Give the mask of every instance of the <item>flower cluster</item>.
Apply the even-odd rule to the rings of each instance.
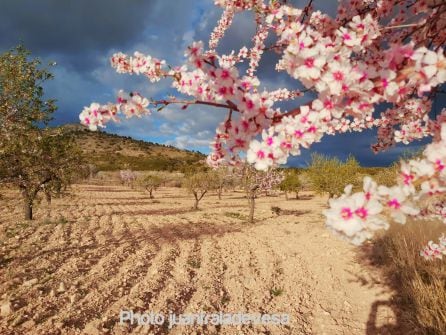
[[[242,185],[248,190],[254,190],[254,192],[268,192],[272,190],[278,186],[285,178],[284,172],[277,169],[272,168],[267,171],[261,171],[254,169],[251,165],[244,163],[236,165],[232,172],[235,177],[240,180]]]
[[[133,57],[130,57],[122,53],[118,53],[114,54],[111,58],[111,64],[113,68],[115,68],[118,73],[139,74],[142,74],[147,76],[151,82],[155,82],[160,80],[162,76],[160,75],[162,74],[161,69],[166,63],[165,61],[154,58],[145,55],[139,52],[135,52]]]
[[[126,169],[128,170],[120,170],[119,174],[121,181],[122,184],[130,185],[137,179],[137,175],[132,170]]]
[[[260,170],[267,171],[287,161],[289,155],[299,155],[302,148],[308,148],[326,135],[377,128],[378,138],[372,149],[376,151],[384,150],[399,142],[404,144],[432,135],[434,142],[427,147],[423,157],[402,164],[400,181],[393,187],[378,186],[370,179],[365,179],[363,192],[353,193],[349,187],[343,196],[330,202],[331,208],[326,212],[328,227],[357,244],[372,236],[375,230],[387,227],[387,216],[403,224],[407,216],[416,217],[431,215],[444,216],[444,202],[437,201],[435,209],[420,205],[427,198],[443,196],[445,191],[446,111],[435,120],[429,118],[432,105],[438,86],[446,82],[446,60],[444,47],[446,40],[446,21],[442,18],[446,8],[446,3],[414,2],[408,7],[404,1],[341,1],[335,19],[308,6],[301,9],[286,5],[284,1],[244,0],[215,0],[215,4],[225,9],[210,37],[208,51],[202,42],[194,42],[186,51],[186,63],[179,66],[167,66],[166,62],[137,52],[130,56],[120,53],[113,55],[110,63],[120,73],[144,75],[153,83],[165,78],[172,78],[172,85],[185,99],[174,97],[158,101],[146,99],[137,93],[124,94],[120,92],[116,103],[103,105],[94,103],[84,109],[80,115],[81,123],[95,130],[110,121],[118,121],[119,113],[129,117],[149,114],[151,106],[160,109],[170,104],[181,104],[184,109],[193,104],[201,104],[227,110],[227,116],[218,126],[207,162],[214,166],[224,163],[237,164],[246,150],[246,160]],[[271,51],[278,52],[279,58],[276,68],[298,81],[310,98],[293,110],[281,111],[276,102],[297,99],[305,94],[300,91],[283,88],[267,91],[261,87],[261,81],[255,75],[264,54]],[[219,54],[216,50],[219,42],[232,23],[235,15],[243,11],[252,11],[257,29],[249,45],[226,54]],[[377,116],[373,111],[385,103],[387,110]]]
[[[227,7],[222,15],[222,16],[218,22],[217,26],[216,26],[211,34],[211,36],[209,42],[209,47],[211,50],[215,50],[220,40],[224,35],[225,31],[228,29],[232,22],[234,15],[234,9],[231,7]]]
[[[290,154],[298,154],[302,143],[293,139],[293,131],[299,136],[308,135],[303,146],[319,141],[323,134],[351,131],[361,131],[375,126],[379,127],[377,144],[372,148],[376,151],[383,150],[398,142],[408,143],[426,136],[432,135],[428,114],[431,108],[431,101],[422,95],[445,81],[446,59],[441,48],[436,52],[429,50],[425,47],[416,48],[411,44],[400,45],[392,44],[384,53],[380,54],[366,48],[381,36],[378,21],[368,14],[364,18],[355,15],[348,24],[335,30],[332,35],[325,35],[320,31],[293,19],[302,14],[298,11],[292,11],[285,6],[281,10],[269,15],[268,20],[275,24],[276,33],[280,36],[279,44],[286,45],[282,58],[278,64],[277,69],[286,71],[294,78],[298,79],[306,88],[315,90],[320,96],[311,105],[312,114],[323,114],[314,116],[310,134],[302,128],[301,115],[307,114],[308,109],[301,106],[299,115],[292,118],[283,117],[279,124],[274,125],[266,132],[273,135],[266,137],[270,143],[282,143],[281,150],[266,143],[252,142],[248,153],[251,162],[264,169],[284,162]],[[385,102],[396,104],[376,120],[372,116],[376,105]],[[409,98],[417,93],[421,98]]]
[[[284,172],[276,169],[271,169],[267,171],[261,176],[259,183],[261,191],[262,190],[266,190],[266,191],[274,189],[277,186],[285,179],[285,175]]]
[[[444,202],[437,202],[432,211],[429,207],[421,208],[423,202],[446,196],[446,124],[442,125],[441,132],[441,138],[439,142],[433,142],[426,147],[421,158],[402,163],[397,185],[391,187],[379,186],[369,177],[364,178],[364,191],[351,194],[351,185],[347,187],[344,195],[337,199],[330,199],[330,208],[324,212],[327,219],[326,224],[332,230],[346,238],[355,244],[360,244],[373,235],[373,231],[379,228],[386,228],[388,224],[385,217],[390,217],[396,222],[404,224],[408,216],[415,218],[421,216],[436,216],[444,219]]]
[[[215,5],[225,8],[232,8],[238,11],[246,10],[250,10],[254,8],[259,8],[263,7],[263,0],[215,0]]]
[[[444,254],[446,257],[446,237],[444,234],[439,238],[439,242],[438,244],[433,242],[434,241],[429,241],[427,246],[420,251],[420,256],[424,257],[427,260],[432,260],[436,258],[438,259],[442,259]]]
[[[150,114],[150,110],[147,109],[149,101],[138,93],[134,92],[127,94],[121,90],[118,95],[117,103],[115,104],[100,105],[96,103],[92,103],[89,107],[85,107],[79,116],[82,124],[87,126],[92,130],[97,130],[97,127],[105,127],[105,124],[111,120],[117,121],[119,120],[117,116],[118,112],[123,113],[128,118],[136,116],[139,117]]]

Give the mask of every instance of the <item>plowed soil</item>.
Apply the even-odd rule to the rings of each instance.
[[[192,211],[193,199],[183,189],[163,188],[155,193],[156,199],[151,201],[145,193],[122,186],[74,185],[71,196],[53,200],[50,219],[45,219],[48,210],[45,202],[36,206],[34,222],[23,222],[19,199],[14,191],[6,192],[0,202],[0,295],[1,299],[0,334],[229,334],[396,334],[396,318],[388,302],[392,293],[382,284],[378,273],[358,259],[358,249],[335,237],[325,229],[322,213],[327,200],[307,193],[304,200],[285,200],[284,196],[262,196],[257,199],[256,221],[253,225],[246,222],[247,202],[242,192],[227,192],[220,201],[214,194],[205,196],[200,204],[201,210]],[[170,329],[165,325],[119,325],[120,310],[131,310],[135,312],[176,313],[221,312],[228,313],[287,313],[291,319],[288,325],[258,325],[218,326],[210,325],[176,326]],[[284,209],[279,217],[271,212],[271,205]]]

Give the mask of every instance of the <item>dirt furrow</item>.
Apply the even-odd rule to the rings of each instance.
[[[103,312],[115,301],[121,297],[127,295],[129,291],[145,272],[150,260],[156,253],[156,247],[152,244],[147,243],[142,245],[136,250],[129,251],[130,255],[116,264],[119,266],[116,273],[105,282],[92,289],[82,289],[86,294],[82,299],[69,308],[77,310],[76,316],[68,315],[62,322],[64,326],[68,328],[83,329],[87,323],[93,319],[103,318]],[[59,314],[64,314],[63,311],[59,311]]]
[[[181,313],[191,298],[196,289],[195,284],[196,269],[193,268],[192,265],[196,266],[202,261],[199,257],[199,242],[185,241],[180,240],[173,243],[178,246],[172,253],[172,262],[170,267],[164,267],[163,271],[165,279],[161,289],[157,288],[152,294],[145,294],[142,300],[144,301],[146,306],[150,306],[150,311],[157,312],[166,317],[166,322],[161,325],[157,325],[143,326],[146,330],[158,335],[169,333],[168,324],[169,313]],[[139,332],[138,327],[134,331]]]
[[[89,323],[97,328],[105,327],[113,333],[120,334],[127,334],[135,327],[128,324],[119,325],[120,312],[133,310],[137,312],[149,311],[150,307],[143,299],[149,295],[156,296],[162,288],[161,284],[165,283],[169,269],[176,253],[177,247],[163,242],[159,247],[152,258],[148,260],[144,274],[140,276],[139,280],[135,282],[133,286],[128,289],[128,294],[124,295],[114,302],[103,312],[103,316],[101,320],[94,320]],[[166,268],[159,268],[161,264]]]

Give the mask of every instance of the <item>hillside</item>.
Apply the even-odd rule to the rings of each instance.
[[[206,156],[198,152],[178,149],[172,146],[137,140],[128,137],[111,134],[100,131],[93,132],[79,125],[66,125],[62,128],[75,135],[76,142],[80,146],[88,161],[96,165],[99,170],[116,170],[128,167],[134,170],[183,170],[187,165],[196,164]]]

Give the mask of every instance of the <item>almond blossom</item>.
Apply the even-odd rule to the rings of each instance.
[[[358,245],[362,243],[373,235],[373,231],[388,227],[388,223],[382,219],[381,214],[383,208],[379,201],[373,198],[368,196],[368,193],[360,192],[351,195],[351,184],[345,190],[346,194],[336,199],[330,199],[329,204],[331,208],[324,212],[327,219],[326,223],[329,229],[340,235],[344,238],[349,240],[353,244]]]
[[[420,256],[424,257],[427,260],[442,259],[444,254],[446,257],[446,237],[444,234],[439,238],[439,242],[438,244],[433,242],[434,241],[429,241],[427,246],[421,251],[420,252]]]
[[[179,95],[160,100],[148,99],[135,92],[127,94],[120,92],[116,102],[102,105],[96,103],[84,108],[80,115],[81,123],[94,130],[112,121],[118,121],[121,115],[128,117],[149,115],[152,109],[160,110],[171,104],[179,104],[182,111],[192,105],[214,106],[218,113],[227,111],[218,125],[207,161],[210,165],[238,164],[244,157],[258,169],[266,171],[286,162],[290,155],[299,155],[302,148],[309,148],[329,135],[348,132],[358,132],[373,128],[377,129],[377,140],[371,149],[377,152],[388,149],[397,143],[408,143],[426,137],[432,137],[433,141],[425,150],[423,157],[402,164],[401,176],[394,187],[379,187],[370,179],[365,180],[364,191],[357,194],[348,194],[331,202],[332,208],[327,211],[327,224],[331,229],[358,244],[372,236],[375,229],[388,227],[385,218],[401,223],[408,219],[442,212],[422,205],[430,199],[444,196],[446,173],[446,110],[435,119],[431,117],[432,102],[439,91],[438,87],[446,82],[446,60],[444,46],[446,42],[446,23],[442,16],[446,9],[446,3],[402,1],[340,1],[336,17],[312,9],[311,2],[303,8],[295,8],[285,1],[243,0],[214,0],[215,5],[224,8],[207,44],[196,40],[186,50],[184,64],[171,65],[162,60],[137,52],[130,56],[119,52],[112,56],[111,63],[118,73],[145,76],[152,84],[162,80],[171,80],[173,89],[177,90]],[[238,14],[245,11],[251,12],[256,28],[254,35],[240,49],[219,53],[217,47]],[[256,75],[263,56],[271,52],[277,52],[279,59],[274,68],[287,74],[298,82],[292,87],[281,87],[269,92]],[[291,100],[296,106],[289,110],[281,110],[277,103]],[[376,108],[385,105],[387,109],[379,115],[375,112]]]

